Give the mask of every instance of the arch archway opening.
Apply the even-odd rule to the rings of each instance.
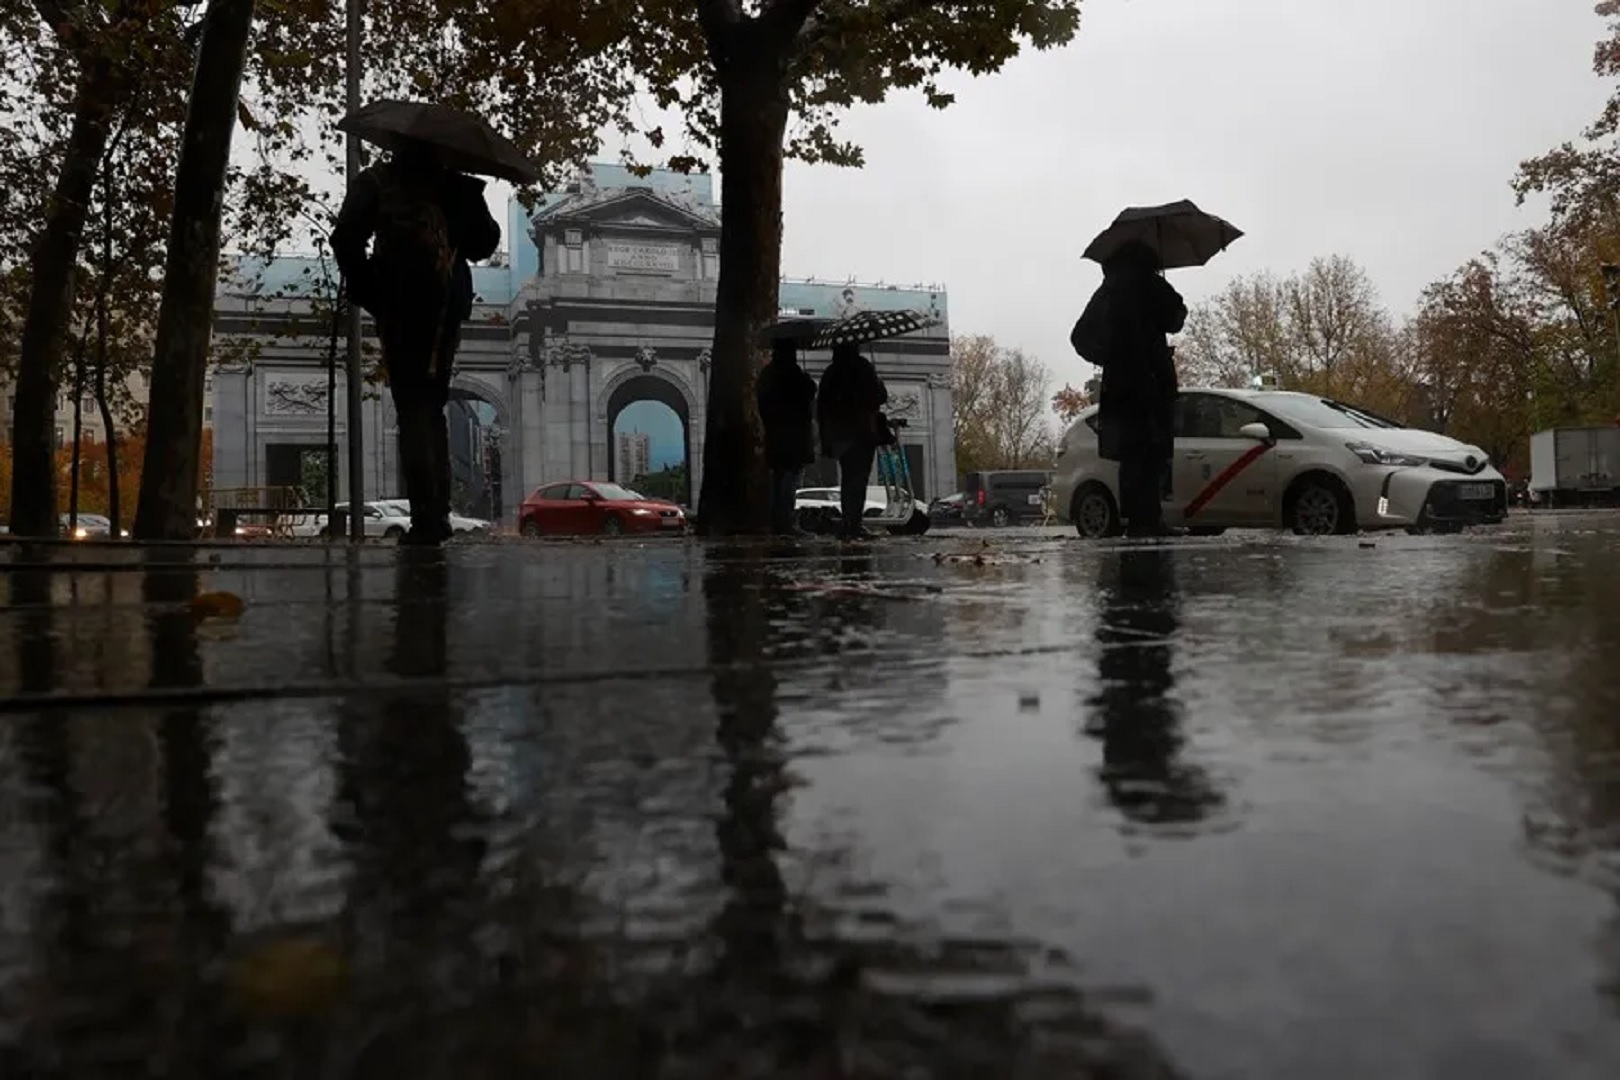
[[[610,441],[608,458],[610,479],[650,497],[667,499],[691,507],[691,420],[685,396],[668,380],[651,375],[638,375],[616,388],[609,399],[607,412]]]
[[[502,455],[504,435],[499,425],[500,410],[489,398],[460,386],[452,386],[446,412],[451,479],[451,509],[457,513],[487,521],[503,520]],[[403,465],[400,461],[399,490],[405,491]]]

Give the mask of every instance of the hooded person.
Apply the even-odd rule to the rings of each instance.
[[[1163,523],[1162,501],[1168,494],[1174,446],[1174,413],[1178,384],[1168,335],[1180,332],[1188,315],[1184,300],[1164,278],[1158,254],[1145,244],[1134,242],[1123,246],[1103,264],[1104,280],[1073,329],[1071,343],[1082,358],[1102,369],[1097,426],[1100,456],[1119,463],[1120,510],[1129,536],[1149,536],[1173,534]]]
[[[773,342],[772,359],[760,372],[756,387],[757,404],[763,430],[766,461],[770,476],[770,518],[772,530],[782,536],[798,533],[795,517],[797,491],[803,469],[815,460],[814,421],[817,383],[799,364],[798,344],[789,338]]]
[[[885,426],[880,412],[888,400],[887,390],[871,362],[852,344],[834,346],[830,363],[821,376],[816,402],[817,420],[821,434],[823,452],[839,462],[842,537],[853,539],[864,535],[862,522],[866,501],[866,492],[878,447],[883,443]]]
[[[350,299],[369,312],[376,321],[384,371],[396,411],[400,454],[412,516],[407,542],[433,545],[448,539],[451,483],[446,407],[461,327],[471,313],[474,298],[471,262],[491,257],[500,243],[500,230],[483,197],[484,181],[446,169],[433,146],[407,141],[386,160],[361,172],[349,186],[330,241]]]

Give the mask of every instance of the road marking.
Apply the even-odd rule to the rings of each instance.
[[[1259,443],[1247,451],[1217,476],[1189,502],[1184,512],[1184,517],[1190,519],[1200,512],[1217,494],[1235,479],[1255,461],[1271,448],[1269,444]]]

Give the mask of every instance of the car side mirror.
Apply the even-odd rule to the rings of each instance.
[[[1253,422],[1243,425],[1239,430],[1239,434],[1243,437],[1262,442],[1274,442],[1273,436],[1268,426],[1261,422]]]

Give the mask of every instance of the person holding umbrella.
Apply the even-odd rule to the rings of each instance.
[[[800,366],[798,352],[803,331],[781,322],[771,329],[772,360],[759,373],[756,389],[757,405],[763,429],[766,461],[770,474],[769,501],[771,530],[779,535],[795,535],[800,532],[795,519],[797,491],[803,468],[815,461],[814,417],[817,388],[816,380]]]
[[[866,493],[878,447],[884,443],[886,425],[880,412],[888,400],[888,392],[871,361],[864,357],[854,343],[833,345],[831,359],[821,378],[815,404],[824,453],[838,462],[840,480],[841,538],[858,540],[866,535],[862,524],[866,503]]]
[[[437,545],[453,535],[449,523],[451,480],[446,416],[452,368],[462,324],[471,314],[474,298],[470,263],[490,257],[500,245],[500,227],[483,200],[484,183],[467,172],[503,176],[523,183],[539,176],[518,151],[477,118],[446,107],[384,100],[356,111],[339,127],[392,151],[389,159],[366,169],[351,181],[330,240],[351,301],[368,311],[376,321],[384,369],[397,415],[399,449],[412,516],[407,543]]]
[[[1174,409],[1178,388],[1173,353],[1166,336],[1181,332],[1188,314],[1184,300],[1163,276],[1168,267],[1202,265],[1242,234],[1228,223],[1185,201],[1164,206],[1126,209],[1087,249],[1085,255],[1103,265],[1104,280],[1072,330],[1071,343],[1079,356],[1102,369],[1097,430],[1100,457],[1119,462],[1120,511],[1129,536],[1146,537],[1178,534],[1164,524],[1162,502],[1170,495],[1174,436]]]

